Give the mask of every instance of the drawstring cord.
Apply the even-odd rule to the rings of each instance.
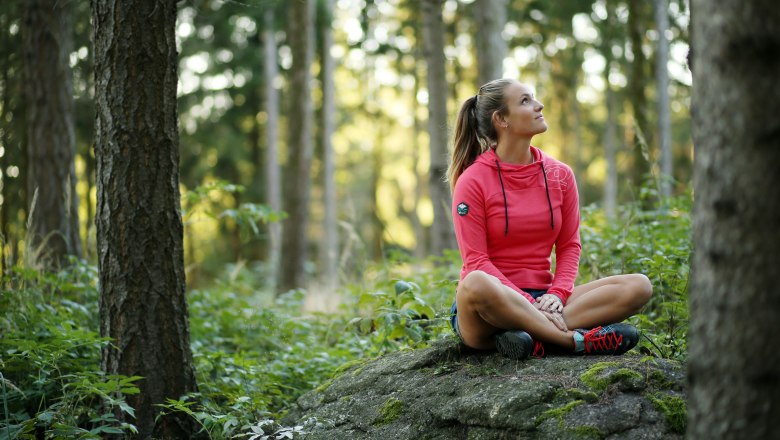
[[[498,175],[500,182],[504,201],[505,213],[505,236],[508,235],[508,208],[506,194],[501,173],[500,165],[498,160],[494,160],[497,166],[498,171]]]
[[[506,194],[501,171],[500,162],[497,160],[495,160],[496,166],[497,164],[498,175],[501,186],[504,203],[505,213],[505,236],[508,235],[508,228],[509,224],[508,219],[508,207]],[[545,185],[546,194],[550,215],[551,225],[551,229],[554,230],[555,229],[554,222],[554,217],[549,190],[548,181],[546,175],[546,170],[542,161],[540,164],[542,169]]]
[[[550,212],[551,222],[551,227],[554,231],[554,218],[552,206],[549,191],[548,183],[546,175],[546,171],[543,162],[541,162],[541,165],[543,173],[545,185],[547,199]]]

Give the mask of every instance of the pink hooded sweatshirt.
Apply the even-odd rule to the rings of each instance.
[[[503,283],[524,296],[533,303],[534,298],[520,289],[548,289],[548,293],[558,296],[565,305],[572,292],[578,269],[581,247],[579,236],[579,206],[577,186],[572,170],[565,164],[550,157],[535,147],[530,147],[535,162],[528,165],[503,163],[492,148],[482,154],[459,176],[454,190],[452,211],[456,236],[463,263],[461,279],[474,270],[480,270],[496,277]],[[551,273],[551,254],[554,245],[556,254],[556,274]]]

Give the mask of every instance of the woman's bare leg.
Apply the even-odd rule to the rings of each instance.
[[[493,276],[481,271],[472,271],[459,284],[456,296],[458,324],[461,336],[465,344],[473,348],[482,349],[491,349],[495,347],[493,337],[498,332],[508,329],[520,329],[529,333],[534,339],[574,349],[572,331],[564,332],[559,329],[524,297],[503,284]]]
[[[637,274],[611,276],[575,287],[563,311],[563,317],[568,329],[588,328],[619,322],[637,313],[648,301],[652,294],[652,286],[649,280],[645,275]]]

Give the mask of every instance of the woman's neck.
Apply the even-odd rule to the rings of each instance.
[[[533,155],[530,149],[530,138],[527,139],[519,139],[512,142],[501,140],[500,138],[495,150],[501,161],[512,164],[528,164],[533,163],[534,159]]]

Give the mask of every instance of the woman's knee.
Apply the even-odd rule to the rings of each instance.
[[[631,274],[625,276],[626,291],[630,293],[629,298],[630,296],[631,305],[637,310],[644,306],[651,298],[653,291],[652,285],[648,277],[643,274]]]
[[[459,307],[468,305],[474,307],[484,306],[486,304],[495,302],[501,294],[500,289],[500,284],[495,277],[482,271],[472,271],[464,277],[458,285],[457,298]]]

